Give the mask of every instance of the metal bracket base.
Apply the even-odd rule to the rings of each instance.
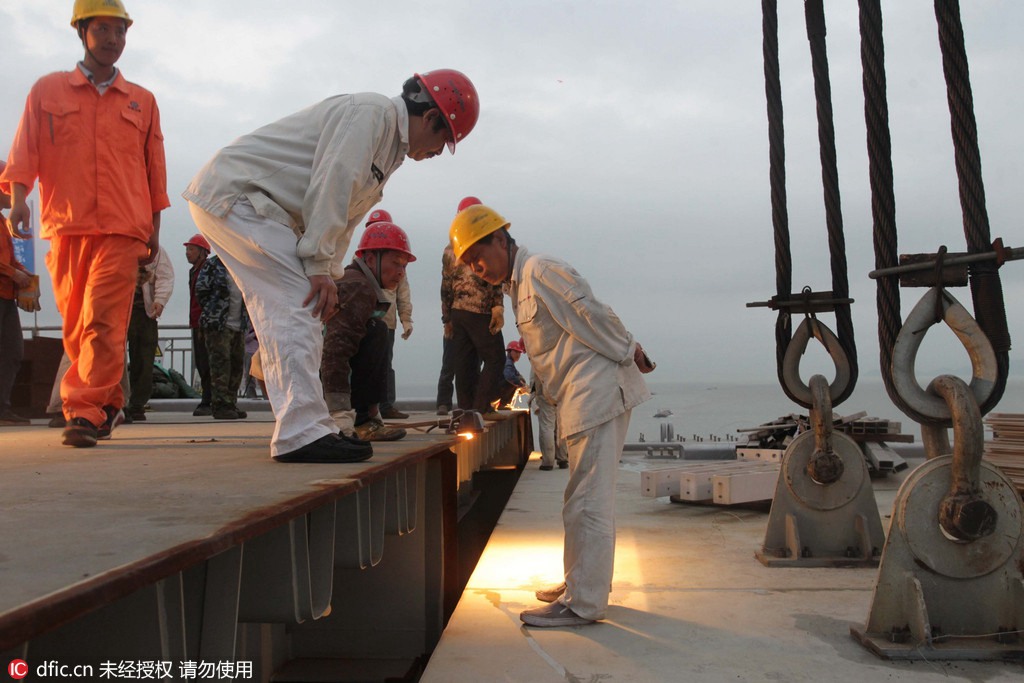
[[[883,553],[872,604],[866,626],[851,626],[850,634],[875,654],[887,659],[1024,660],[1024,511],[1019,497],[1012,483],[995,467],[982,461],[979,474],[984,498],[996,511],[998,519],[994,533],[972,542],[957,542],[941,532],[938,509],[950,486],[952,456],[940,456],[918,467],[904,482],[895,498],[890,532]]]
[[[834,433],[832,437],[835,453],[843,460],[844,472],[838,481],[825,485],[813,481],[807,471],[807,465],[815,450],[814,433],[805,431],[791,443],[784,456],[763,545],[754,555],[763,565],[771,567],[876,567],[885,538],[864,457],[855,441],[842,434]]]

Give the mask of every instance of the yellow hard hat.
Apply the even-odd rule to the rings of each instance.
[[[124,20],[127,27],[131,26],[133,21],[128,14],[121,0],[75,0],[71,22],[71,27],[76,28],[80,20],[96,17],[116,17]]]
[[[494,210],[482,204],[478,204],[467,207],[458,213],[451,224],[449,236],[451,245],[456,259],[460,259],[464,252],[482,238],[502,228],[508,228],[511,224]]]

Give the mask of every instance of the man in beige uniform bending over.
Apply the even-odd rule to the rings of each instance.
[[[654,366],[610,307],[595,298],[587,281],[565,261],[531,253],[516,244],[508,231],[510,223],[488,206],[476,205],[459,212],[452,224],[449,237],[455,254],[475,275],[492,284],[507,284],[517,324],[535,374],[541,381],[546,399],[557,406],[558,435],[566,439],[570,473],[563,504],[565,583],[536,593],[539,598],[551,604],[520,613],[523,623],[542,627],[586,625],[605,617],[613,572],[615,540],[614,515],[615,480],[632,408],[651,397],[641,374],[652,371]]]
[[[263,372],[277,424],[271,441],[271,456],[279,462],[356,462],[372,457],[371,444],[340,435],[329,413],[319,375],[323,343],[321,324],[337,312],[338,295],[334,277],[340,277],[353,231],[373,205],[380,201],[385,183],[406,157],[418,161],[439,155],[447,144],[451,151],[471,132],[479,116],[479,103],[474,85],[461,72],[443,69],[414,75],[405,82],[401,96],[390,98],[373,92],[334,96],[235,140],[212,158],[184,192],[197,227],[223,261],[242,292],[258,338]]]

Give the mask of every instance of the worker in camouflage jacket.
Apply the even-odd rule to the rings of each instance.
[[[244,357],[244,337],[249,325],[249,319],[240,291],[220,258],[216,255],[208,257],[196,277],[195,288],[196,297],[201,307],[199,322],[204,338],[209,361],[211,390],[212,416],[216,419],[243,419],[248,415],[237,407],[237,393],[241,380]]]
[[[406,430],[384,425],[379,406],[386,398],[388,328],[383,318],[390,305],[383,290],[396,288],[404,278],[407,264],[415,260],[406,233],[398,226],[388,221],[377,221],[367,226],[355,252],[355,258],[344,270],[342,278],[336,282],[338,291],[338,313],[328,319],[326,324],[321,372],[325,398],[331,416],[344,438],[354,438],[364,441],[391,441],[405,437]]]

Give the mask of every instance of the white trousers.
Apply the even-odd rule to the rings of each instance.
[[[283,454],[297,449],[337,430],[327,408],[319,374],[322,356],[323,339],[321,322],[311,314],[315,301],[304,307],[302,302],[310,291],[310,284],[296,251],[296,238],[290,227],[258,215],[249,202],[243,199],[237,202],[226,216],[219,218],[190,203],[190,210],[195,224],[224,263],[241,291],[260,345],[261,362],[270,402],[276,418],[276,424],[271,443],[271,455]]]
[[[616,479],[631,412],[627,410],[624,414],[589,430],[569,436],[566,440],[569,459],[569,481],[565,492],[562,512],[565,538],[563,558],[566,589],[560,601],[581,617],[594,620],[604,618],[607,607],[614,567],[615,537],[614,514]]]
[[[554,466],[556,461],[563,462],[567,460],[566,448],[564,439],[557,438],[556,419],[556,407],[544,399],[539,392],[535,392],[533,402],[536,407],[536,412],[538,421],[539,445],[541,453],[541,465],[550,467]]]

